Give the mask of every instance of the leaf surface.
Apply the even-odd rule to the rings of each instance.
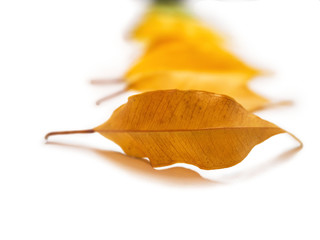
[[[177,163],[185,163],[195,165],[202,169],[217,169],[230,167],[242,161],[254,146],[274,135],[287,132],[277,126],[250,113],[231,98],[226,96],[207,92],[199,91],[162,90],[160,91],[148,92],[130,97],[127,103],[118,108],[108,121],[93,130],[118,144],[126,154],[137,157],[148,157],[153,167],[162,167]]]
[[[125,77],[130,82],[134,81],[135,77],[139,78],[139,76],[152,73],[171,72],[193,73],[217,76],[223,81],[230,81],[244,83],[260,73],[259,71],[247,65],[225,49],[216,46],[204,47],[199,44],[177,41],[166,41],[151,50],[147,51],[127,73]]]

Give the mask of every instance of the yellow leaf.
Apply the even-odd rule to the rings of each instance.
[[[193,44],[182,41],[167,41],[148,51],[147,51],[127,73],[124,78],[130,83],[133,82],[142,75],[151,73],[154,74],[164,72],[175,72],[205,74],[209,75],[210,73],[213,77],[218,76],[223,81],[241,82],[246,82],[260,73],[256,70],[250,67],[226,50],[215,46],[209,47],[204,47],[200,44]]]
[[[248,88],[247,84],[234,82],[233,81],[232,77],[237,78],[234,76],[230,76],[230,81],[226,81],[226,76],[216,75],[210,75],[190,73],[166,73],[168,72],[160,73],[161,72],[153,74],[140,76],[139,80],[132,83],[127,86],[128,89],[145,92],[148,91],[152,91],[160,89],[165,90],[175,89],[184,90],[199,90],[219,93],[220,94],[224,94],[232,97],[250,112],[269,106],[269,100],[257,94]]]
[[[174,9],[170,11],[170,7],[162,8],[153,7],[151,8],[132,32],[131,36],[132,38],[146,43],[147,45],[152,44],[160,39],[170,39],[191,40],[201,42],[205,42],[209,41],[210,43],[219,44],[223,43],[223,39],[220,34],[213,32],[213,30],[206,26],[196,19],[190,15],[184,12],[184,9],[180,7],[178,10]]]
[[[130,97],[127,103],[118,108],[107,122],[91,130],[49,133],[46,137],[57,134],[70,133],[97,132],[118,144],[127,155],[138,157],[147,157],[153,167],[161,167],[179,163],[191,164],[203,169],[217,169],[230,167],[242,161],[254,146],[274,135],[287,132],[285,130],[250,113],[230,97],[207,92],[198,91],[162,90],[160,91],[148,92]]]
[[[209,91],[228,95],[234,98],[248,110],[251,111],[264,107],[269,101],[265,98],[255,93],[248,88],[247,83],[252,77],[256,76],[259,72],[243,63],[227,51],[217,47],[209,48],[205,48],[184,42],[176,41],[170,41],[156,47],[146,53],[127,73],[124,78],[128,85],[128,89],[140,91],[149,91],[165,89],[198,90]]]
[[[149,91],[168,89],[193,90],[201,90],[224,94],[228,95],[234,98],[248,110],[251,111],[263,108],[267,106],[269,102],[266,98],[258,95],[248,88],[247,82],[257,75],[261,74],[261,71],[249,66],[223,47],[221,46],[222,40],[208,28],[203,26],[199,21],[185,13],[185,9],[179,4],[155,4],[153,6],[139,26],[134,30],[133,37],[146,40],[148,45],[143,55],[128,71],[123,78],[127,85],[126,90]],[[121,91],[103,98],[97,101],[98,104],[110,98],[118,95]],[[93,83],[103,83],[103,81],[93,81]]]

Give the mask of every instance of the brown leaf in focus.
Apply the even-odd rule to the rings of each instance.
[[[153,167],[161,167],[171,165],[175,163],[185,163],[194,165],[202,169],[217,169],[230,167],[242,161],[254,146],[277,134],[286,133],[283,129],[250,113],[231,98],[226,96],[207,92],[199,91],[162,90],[160,91],[148,92],[130,97],[127,103],[118,108],[107,122],[91,130],[49,133],[46,137],[57,134],[66,133],[86,133],[97,132],[118,144],[126,154],[136,157],[148,157]]]
[[[285,131],[273,124],[263,120],[256,116],[251,114],[229,97],[206,92],[169,90],[150,92],[130,97],[127,103],[116,110],[108,121],[94,130],[115,142],[129,155],[137,157],[148,157],[153,167],[161,167],[177,163],[185,163],[195,165],[202,169],[216,169],[230,167],[242,161],[254,146],[262,142],[275,134],[284,133]]]

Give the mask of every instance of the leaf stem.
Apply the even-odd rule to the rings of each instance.
[[[88,129],[86,130],[79,130],[69,131],[65,131],[49,132],[49,133],[45,135],[45,140],[48,140],[49,137],[55,135],[59,135],[74,134],[78,134],[93,133],[95,132],[94,129]]]
[[[95,79],[90,81],[91,84],[96,85],[105,85],[114,84],[118,84],[123,82],[123,79],[121,78],[116,78],[114,79]]]
[[[116,92],[112,94],[106,96],[102,98],[97,101],[96,100],[96,105],[99,105],[103,102],[110,99],[120,95],[126,92],[127,90],[128,89],[123,89],[121,90]]]

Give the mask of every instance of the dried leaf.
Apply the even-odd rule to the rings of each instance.
[[[148,92],[130,97],[127,103],[118,108],[107,122],[91,130],[49,133],[46,137],[57,134],[70,133],[97,132],[118,144],[127,155],[138,157],[148,157],[153,167],[161,167],[171,165],[175,163],[185,163],[194,165],[202,169],[217,169],[230,167],[242,161],[254,146],[277,134],[286,133],[283,129],[248,112],[240,105],[231,98],[223,95],[200,91],[161,90],[163,91]]]

